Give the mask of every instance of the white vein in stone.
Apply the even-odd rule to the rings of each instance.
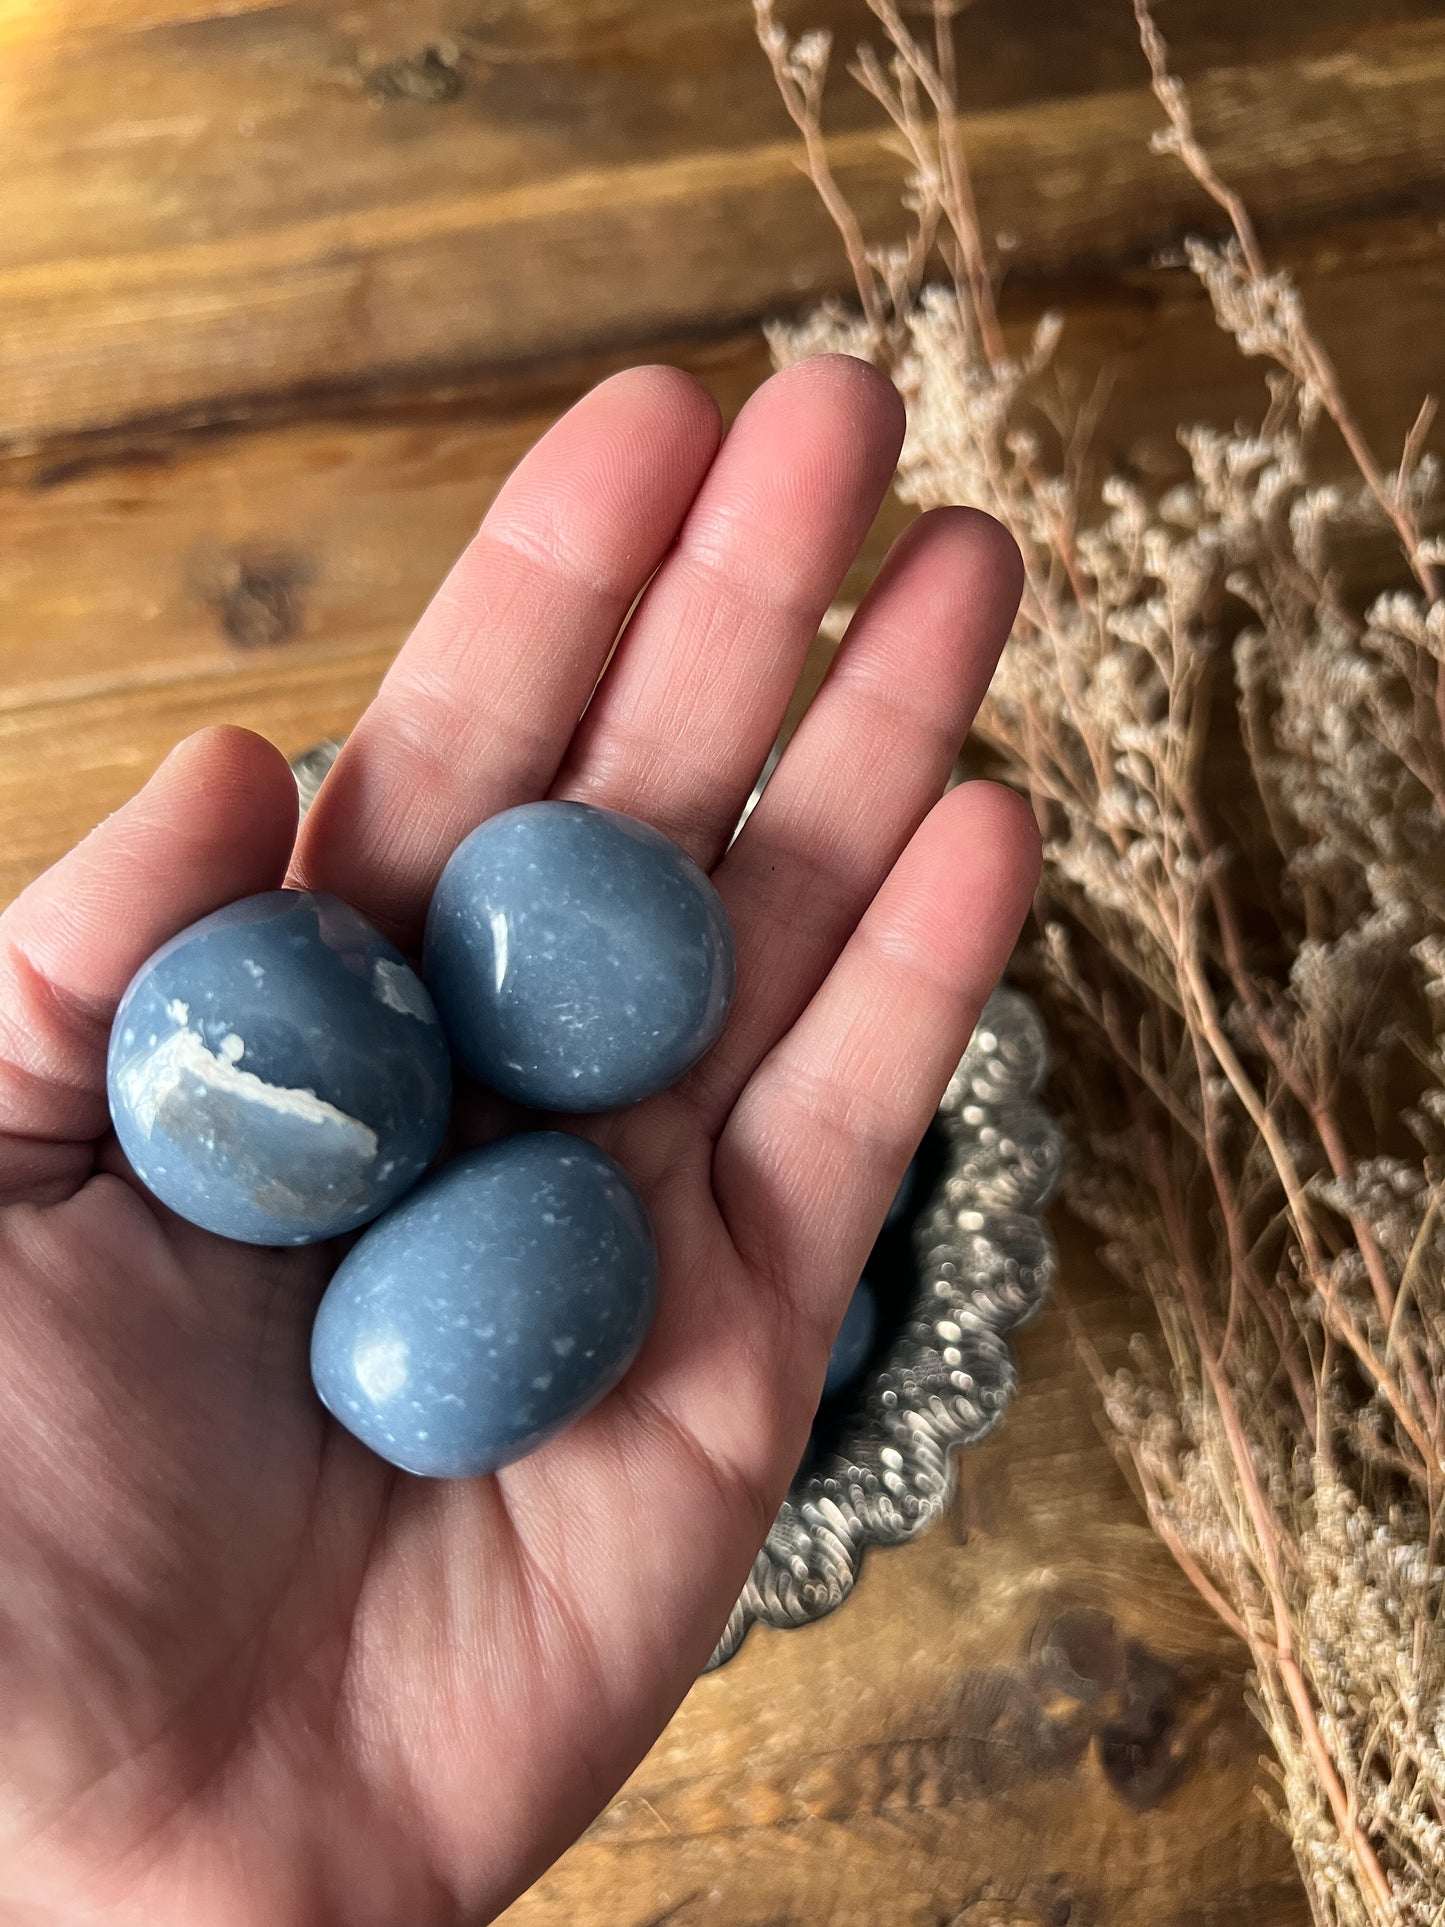
[[[374,961],[372,977],[374,994],[379,1001],[396,1011],[429,1024],[435,1022],[433,1010],[414,974],[407,967],[383,958]]]
[[[489,921],[493,944],[494,992],[500,996],[504,988],[509,964],[510,929],[507,916],[498,910],[489,913]]]
[[[161,1107],[187,1078],[195,1078],[212,1091],[309,1123],[339,1127],[359,1156],[369,1161],[377,1155],[378,1138],[372,1129],[309,1090],[272,1085],[252,1072],[241,1070],[229,1053],[224,1058],[210,1051],[199,1036],[185,1029],[168,1036],[155,1050],[122,1070],[118,1080],[126,1105],[143,1132],[150,1137]],[[233,1033],[224,1044],[234,1047]]]

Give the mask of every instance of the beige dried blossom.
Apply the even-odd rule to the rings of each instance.
[[[1445,1921],[1445,1164],[1445,631],[1438,467],[1422,452],[1432,413],[1424,407],[1392,470],[1369,450],[1291,277],[1266,263],[1244,206],[1212,170],[1145,0],[1133,3],[1164,125],[1154,145],[1186,167],[1227,219],[1227,236],[1186,247],[1219,326],[1267,369],[1269,402],[1253,426],[1181,430],[1189,478],[1162,490],[1088,473],[1088,413],[1062,404],[1060,321],[1046,316],[1023,351],[1011,350],[998,316],[957,113],[949,0],[937,0],[926,45],[890,0],[871,0],[887,49],[862,48],[850,70],[887,116],[907,163],[905,243],[871,249],[829,170],[821,116],[830,45],[816,33],[791,43],[768,0],[756,0],[760,38],[859,283],[859,308],[832,303],[768,335],[780,364],[826,348],[869,356],[894,376],[909,410],[897,487],[908,503],[979,503],[1011,528],[1026,563],[1021,617],[978,726],[996,765],[1034,799],[1047,856],[1027,968],[1056,1029],[1078,1046],[1060,1053],[1059,1098],[1075,1119],[1070,1202],[1098,1230],[1106,1259],[1149,1294],[1158,1330],[1125,1371],[1107,1371],[1079,1331],[1110,1422],[1155,1526],[1190,1577],[1251,1650],[1255,1705],[1278,1756],[1280,1798],[1317,1920],[1346,1927]],[[1401,582],[1363,605],[1350,590],[1350,545],[1384,534],[1399,546]]]

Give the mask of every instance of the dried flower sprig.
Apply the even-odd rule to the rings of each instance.
[[[936,0],[930,47],[889,0],[871,0],[887,49],[862,48],[850,70],[884,112],[905,165],[906,240],[871,248],[830,170],[820,114],[830,51],[824,34],[790,41],[768,0],[756,0],[759,35],[859,284],[859,310],[832,303],[769,336],[780,363],[826,347],[864,354],[890,370],[909,405],[899,493],[917,506],[966,500],[998,514],[1018,540],[1026,570],[1021,616],[978,728],[999,766],[1033,797],[1047,851],[1030,966],[1054,1024],[1081,1047],[1061,1054],[1060,1097],[1076,1121],[1071,1201],[1104,1237],[1106,1255],[1153,1300],[1160,1338],[1120,1373],[1077,1335],[1149,1515],[1185,1571],[1251,1650],[1259,1711],[1278,1755],[1284,1809],[1317,1919],[1344,1927],[1445,1919],[1445,912],[1445,573],[1427,401],[1390,471],[1374,457],[1290,275],[1269,266],[1245,205],[1214,171],[1145,0],[1133,0],[1142,46],[1166,123],[1155,145],[1179,160],[1227,219],[1228,234],[1185,250],[1221,328],[1268,369],[1269,401],[1255,427],[1182,431],[1188,479],[1152,492],[1121,476],[1089,477],[1089,411],[1064,407],[1053,374],[1062,326],[1047,315],[1020,349],[1001,322],[957,109],[950,0]],[[1370,527],[1399,543],[1402,584],[1360,607],[1341,559]]]

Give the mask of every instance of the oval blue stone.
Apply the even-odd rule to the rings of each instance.
[[[442,874],[428,916],[423,967],[456,1056],[477,1079],[504,1096],[537,1109],[584,1112],[613,1108],[646,1098],[677,1080],[715,1041],[727,1017],[735,982],[734,943],[725,908],[706,874],[659,831],[620,813],[580,803],[545,801],[511,808],[482,824],[455,851]]]
[[[823,1397],[831,1396],[849,1386],[861,1373],[872,1349],[877,1327],[877,1302],[866,1276],[856,1286],[831,1352],[823,1389]]]
[[[106,1072],[111,1114],[120,1143],[141,1182],[180,1216],[221,1235],[257,1245],[302,1245],[352,1229],[378,1215],[418,1180],[440,1147],[448,1122],[452,1078],[445,1039],[430,997],[417,974],[361,915],[334,897],[280,889],[234,903],[180,932],[149,959],[126,989],[112,1027]]]
[[[585,1141],[555,1131],[517,1135],[460,1156],[436,1173],[365,1233],[338,1268],[321,1302],[312,1334],[312,1374],[319,1396],[337,1419],[381,1457],[409,1472],[438,1477],[469,1477],[491,1472],[530,1451],[594,1404],[623,1376],[647,1334],[657,1302],[657,1258],[651,1227],[637,1190],[615,1161]]]

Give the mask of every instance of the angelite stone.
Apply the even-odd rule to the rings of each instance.
[[[832,1396],[853,1383],[862,1371],[872,1349],[877,1329],[877,1301],[866,1276],[856,1286],[831,1353],[823,1388],[823,1397]]]
[[[623,814],[580,803],[548,801],[517,806],[486,821],[457,848],[442,874],[428,917],[423,967],[456,1056],[475,1077],[495,1091],[535,1109],[594,1112],[635,1102],[673,1084],[715,1041],[726,1019],[735,983],[734,940],[720,897],[703,871],[662,833]]]
[[[236,902],[183,930],[147,960],[126,990],[112,1027],[107,1070],[111,1115],[122,1147],[141,1181],[169,1207],[198,1226],[247,1243],[295,1246],[362,1226],[414,1185],[439,1150],[448,1121],[452,1078],[445,1038],[431,999],[417,974],[361,915],[334,897],[282,889]]]
[[[560,1132],[513,1135],[454,1159],[368,1230],[339,1266],[321,1301],[313,1332],[312,1373],[320,1397],[336,1418],[379,1456],[411,1473],[450,1478],[484,1475],[527,1453],[583,1413],[618,1382],[640,1349],[656,1310],[658,1273],[654,1237],[641,1198],[623,1170],[595,1146]]]

